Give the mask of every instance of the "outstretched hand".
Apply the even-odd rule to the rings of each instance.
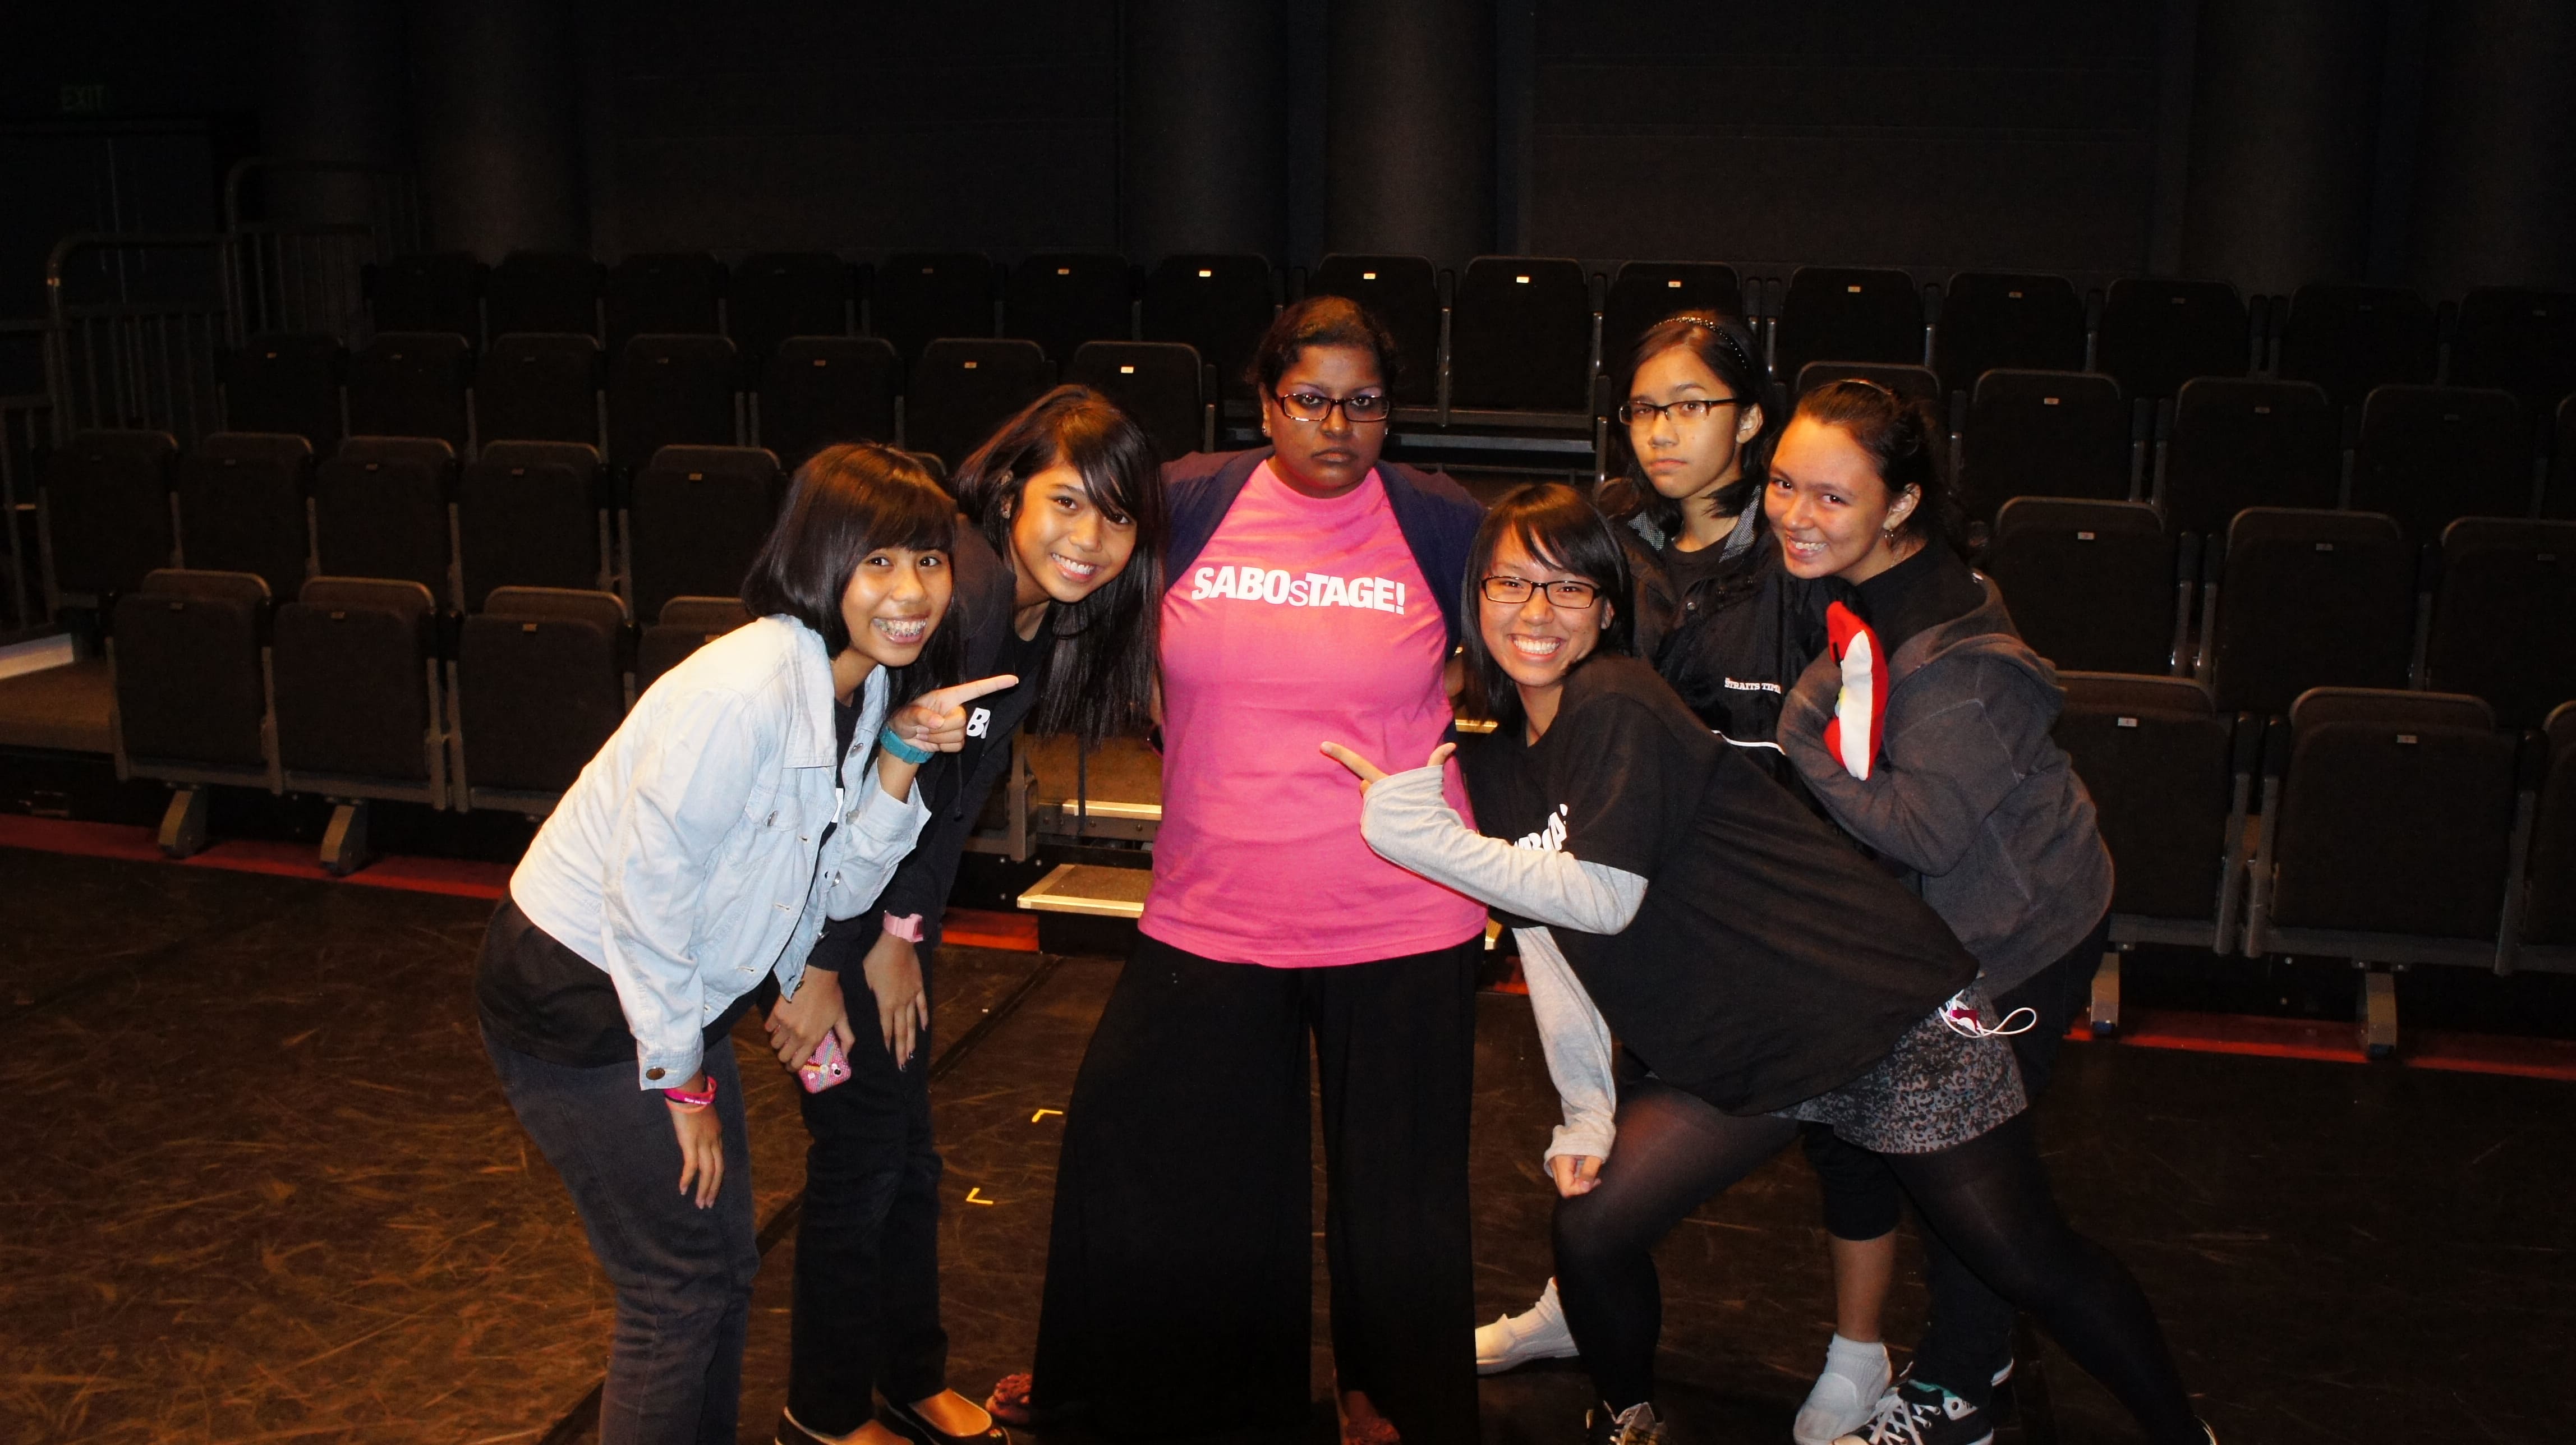
[[[948,753],[961,750],[970,718],[967,704],[986,695],[1015,687],[1019,680],[1015,675],[1004,674],[926,692],[902,708],[889,723],[898,737],[914,745]]]
[[[1350,749],[1337,743],[1325,742],[1319,745],[1321,751],[1347,768],[1359,779],[1361,789],[1364,795],[1370,785],[1386,777],[1386,773]],[[1455,752],[1455,744],[1444,742],[1433,749],[1424,766],[1439,767]]]

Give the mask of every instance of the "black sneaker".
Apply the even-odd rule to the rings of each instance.
[[[1871,1421],[1856,1432],[1841,1437],[1835,1445],[1990,1445],[1995,1437],[1991,1419],[1975,1406],[1939,1386],[1906,1380],[1883,1396]]]
[[[1605,1405],[1597,1405],[1587,1412],[1586,1427],[1588,1445],[1667,1445],[1670,1424],[1659,1418],[1650,1402],[1641,1402],[1615,1414]]]

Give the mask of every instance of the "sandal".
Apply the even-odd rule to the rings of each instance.
[[[1033,1375],[1029,1372],[1018,1372],[1004,1377],[996,1382],[982,1407],[999,1424],[1022,1429],[1040,1427],[1063,1420],[1081,1412],[1084,1407],[1078,1403],[1042,1407],[1033,1403]]]

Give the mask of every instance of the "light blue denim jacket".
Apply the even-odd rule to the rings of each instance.
[[[609,975],[637,1044],[640,1089],[675,1087],[700,1071],[702,1028],[771,973],[791,997],[827,918],[855,917],[873,903],[928,817],[917,787],[903,801],[887,796],[868,763],[886,711],[888,679],[882,667],[868,676],[853,746],[836,768],[833,686],[822,638],[799,622],[783,615],[760,619],[706,645],[650,687],[544,823],[510,881],[511,897],[536,926]],[[828,846],[817,842],[837,817]]]

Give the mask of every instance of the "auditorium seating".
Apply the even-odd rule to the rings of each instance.
[[[774,453],[785,469],[792,470],[824,446],[863,439],[891,443],[896,437],[896,399],[900,363],[891,344],[882,338],[805,335],[783,340],[765,364],[760,387],[753,399],[756,444]]]
[[[150,572],[170,566],[174,550],[172,473],[179,449],[167,432],[143,430],[100,430],[80,433],[48,456],[39,487],[40,515],[53,586],[66,598],[90,599],[133,590]]]
[[[487,276],[485,309],[486,331],[495,339],[511,333],[576,333],[597,339],[602,335],[599,314],[604,268],[587,257],[566,253],[521,250],[512,252]]]
[[[1909,400],[1920,401],[1939,419],[1945,412],[1940,377],[1927,366],[1887,362],[1876,363],[1824,360],[1806,362],[1795,374],[1795,394],[1800,397],[1822,385],[1838,380],[1855,379],[1877,382]]]
[[[904,445],[939,456],[951,473],[1000,423],[1055,385],[1056,367],[1034,342],[1021,340],[941,338],[926,345],[913,365],[904,408]]]
[[[1993,369],[1977,377],[1961,439],[1959,472],[1963,506],[1972,520],[1990,521],[2001,504],[2019,495],[2127,499],[2136,493],[2142,460],[2132,443],[2130,411],[2110,377],[2082,372]]]
[[[2086,370],[2086,306],[2066,279],[2057,275],[1962,271],[1952,276],[1941,299],[1938,323],[1933,332],[1933,365],[1950,391],[1972,391],[1986,372],[2000,368],[2070,372]]]
[[[470,346],[479,347],[485,335],[481,311],[491,269],[469,252],[453,251],[399,256],[367,269],[365,284],[373,329],[378,333],[450,333],[464,338]]]
[[[714,256],[703,253],[639,253],[626,256],[608,272],[604,297],[608,349],[614,355],[634,338],[646,334],[716,335],[721,331],[726,271]]]
[[[761,448],[673,445],[660,450],[631,483],[626,527],[631,597],[636,614],[654,615],[670,597],[682,595],[728,595],[739,591],[751,561],[772,525],[783,489],[776,458]]]
[[[1087,342],[1074,354],[1063,380],[1091,388],[1119,406],[1152,439],[1160,456],[1167,461],[1193,451],[1212,450],[1214,421],[1211,391],[1196,351],[1176,342]]]
[[[2000,511],[1983,565],[2003,592],[2005,603],[2025,642],[2059,668],[2102,673],[2170,674],[2183,650],[2198,560],[2165,531],[2153,508],[2143,503],[2026,496],[2009,501]]]
[[[1927,364],[1922,300],[1910,276],[1904,271],[1802,266],[1793,273],[1774,328],[1773,373],[1779,377],[1795,377],[1806,363],[1817,360],[1862,361]]]
[[[444,440],[417,437],[352,437],[314,471],[312,503],[315,566],[320,576],[402,579],[420,584],[443,603],[452,604],[458,587],[451,564],[453,555],[451,505],[456,491],[456,458]]]
[[[322,865],[337,875],[362,867],[369,858],[366,803],[380,799],[448,807],[446,714],[437,643],[437,606],[428,588],[405,580],[316,577],[305,583],[296,600],[278,607],[273,626],[277,753],[286,790],[323,795],[336,805],[322,848]]]
[[[2508,860],[2514,856],[2520,770],[2516,736],[2498,730],[2485,703],[2459,695],[2322,687],[2303,695],[2272,728],[2265,747],[2262,818],[2253,866],[2246,953],[2300,953],[2352,958],[2363,967],[2362,1014],[2365,1044],[2375,1056],[2394,1048],[2396,1025],[2394,982],[2374,964],[2453,963],[2492,967],[2507,949]]]
[[[2133,398],[2170,399],[2195,377],[2232,378],[2245,375],[2252,355],[2248,310],[2233,286],[2221,281],[2192,281],[2133,277],[2114,280],[2107,293],[2098,325],[2095,365],[2118,380],[2124,393]]]
[[[1390,391],[1401,408],[1426,408],[1438,405],[1440,369],[1444,351],[1449,300],[1444,291],[1443,277],[1421,256],[1333,254],[1325,257],[1306,283],[1306,294],[1342,296],[1365,304],[1387,327],[1397,344],[1397,374],[1389,379]]]
[[[664,446],[731,446],[742,440],[735,384],[739,370],[732,342],[714,335],[646,334],[629,339],[616,361],[606,399],[609,463],[624,470],[642,466]]]
[[[438,438],[461,456],[471,448],[472,436],[470,391],[473,379],[473,353],[465,334],[382,331],[352,359],[346,378],[350,435]]]
[[[478,369],[474,400],[479,441],[559,441],[603,445],[601,411],[602,353],[598,342],[588,335],[569,333],[509,333],[496,335]]]
[[[981,253],[914,253],[891,256],[876,272],[870,315],[870,334],[887,339],[907,364],[913,363],[933,340],[945,337],[981,338],[995,336],[993,264]]]
[[[2550,478],[2542,514],[2552,517],[2576,517],[2576,393],[2572,393],[2556,407]]]
[[[1733,267],[1714,263],[1629,261],[1621,265],[1610,283],[1604,303],[1601,336],[1601,365],[1612,376],[1624,375],[1638,338],[1655,323],[1682,309],[1712,311],[1741,320],[1747,320],[1741,282]]]
[[[257,574],[161,568],[117,600],[107,646],[114,695],[113,732],[119,775],[171,782],[179,786],[161,826],[159,845],[173,856],[189,856],[205,843],[208,802],[203,785],[256,786],[280,792],[270,661],[270,590]]]
[[[2199,672],[2223,710],[2279,714],[2311,687],[2403,688],[2407,683],[2415,619],[2415,554],[2392,519],[2380,515],[2258,507],[2239,512],[2222,538],[2211,541],[2203,568],[2204,591]]]
[[[1036,342],[1049,359],[1062,367],[1086,341],[1128,339],[1134,332],[1134,288],[1130,270],[1123,256],[1067,253],[1036,253],[1025,258],[1008,273],[1004,296],[1004,336]]]
[[[248,572],[261,576],[273,596],[294,596],[309,573],[310,544],[307,505],[314,467],[313,449],[306,439],[296,435],[223,432],[205,438],[179,462],[176,472],[180,557],[191,570]]]
[[[1448,405],[1452,412],[1514,412],[1571,418],[1588,431],[1593,407],[1592,378],[1597,365],[1596,294],[1580,263],[1558,258],[1486,256],[1473,259],[1459,278],[1451,312]]]
[[[2576,293],[2522,288],[2472,288],[2461,301],[2451,344],[2447,382],[2454,386],[2503,389],[2515,393],[2530,417],[2545,417],[2562,398],[2576,393]]]
[[[458,701],[457,770],[459,803],[467,809],[502,808],[544,816],[620,723],[628,706],[633,640],[624,603],[613,594],[592,590],[508,586],[492,591],[479,614],[463,619],[452,676]]]
[[[780,345],[791,337],[845,337],[856,331],[852,268],[838,257],[824,252],[778,252],[749,255],[732,271],[727,329],[749,374],[756,377]]]
[[[302,435],[317,452],[329,452],[343,433],[340,392],[348,357],[338,338],[324,333],[269,333],[253,337],[224,357],[223,374],[224,430]]]
[[[2449,521],[2462,516],[2527,516],[2532,510],[2535,478],[2529,437],[2515,396],[2505,391],[2412,385],[2385,385],[2373,389],[2365,401],[2354,459],[2349,506],[2392,515],[2417,541],[2432,541]]]
[[[2181,386],[2161,464],[2159,503],[2172,527],[2205,535],[2221,535],[2237,512],[2251,506],[2330,509],[2340,501],[2341,465],[2338,418],[2327,392],[2312,383],[2203,377]]]
[[[615,555],[600,460],[595,449],[585,443],[520,441],[491,443],[462,471],[457,490],[457,533],[463,609],[479,611],[490,591],[503,586],[587,589],[607,586]]]
[[[2556,707],[2546,721],[2543,743],[2546,759],[2546,783],[2538,797],[2531,843],[2523,944],[2529,963],[2576,971],[2576,700]]]
[[[2292,298],[2280,348],[2278,371],[2283,378],[2317,382],[2340,408],[2359,407],[2370,390],[2381,385],[2430,383],[2435,373],[2435,330],[2432,308],[2418,295],[2402,288],[2322,283],[2301,286]]]
[[[1139,339],[1190,344],[1205,363],[1214,366],[1221,399],[1248,404],[1253,400],[1252,385],[1245,377],[1261,336],[1278,310],[1277,286],[1268,259],[1255,255],[1225,254],[1182,254],[1162,258],[1147,275],[1140,294]]]
[[[2473,695],[2489,703],[2504,727],[2538,728],[2553,708],[2576,695],[2576,522],[2470,517],[2452,522],[2441,534],[2422,685],[2434,691]]]
[[[655,623],[644,629],[638,645],[635,666],[635,695],[640,698],[654,682],[704,644],[752,619],[736,597],[679,596],[662,603]]]

